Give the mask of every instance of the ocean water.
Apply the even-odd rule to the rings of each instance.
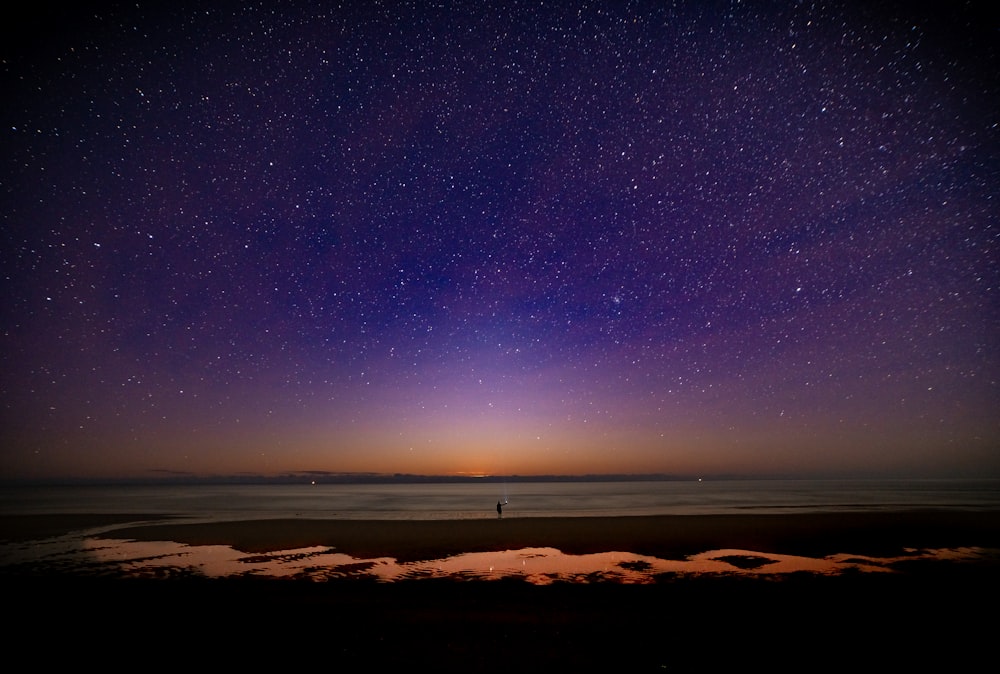
[[[218,485],[8,486],[0,488],[0,514],[90,513],[179,515],[213,520],[285,517],[372,519],[449,519],[496,518],[496,501],[506,501],[504,517],[660,515],[665,514],[749,514],[923,509],[1000,509],[1000,480],[834,480],[518,482],[505,482],[479,481],[460,483],[378,484]]]

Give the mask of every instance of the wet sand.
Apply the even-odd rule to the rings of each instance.
[[[1000,512],[907,511],[893,512],[812,513],[808,514],[529,518],[443,521],[277,519],[195,524],[170,523],[114,530],[109,536],[142,540],[167,540],[196,545],[223,544],[248,553],[325,546],[359,558],[393,557],[401,561],[436,559],[465,552],[495,551],[532,547],[553,547],[571,555],[613,551],[630,552],[675,560],[710,549],[731,548],[787,554],[819,556],[841,553],[892,555],[909,548],[940,548],[964,546],[1000,546]]]
[[[534,585],[518,581],[413,580],[388,584],[357,580],[322,582],[241,578],[128,579],[72,577],[51,569],[0,576],[9,622],[7,643],[54,666],[153,667],[220,666],[258,671],[272,667],[318,666],[335,670],[469,672],[602,671],[714,671],[735,667],[762,667],[772,671],[886,671],[970,668],[993,652],[999,581],[996,567],[933,563],[900,566],[894,574],[851,574],[834,577],[795,573],[778,581],[735,577],[665,577],[653,585],[633,586],[610,583]],[[250,553],[325,544],[360,557],[435,558],[457,552],[547,544],[575,554],[620,549],[667,557],[726,547],[795,554],[894,554],[909,548],[976,546],[1000,548],[1000,513],[913,512],[861,514],[476,520],[455,522],[286,520],[201,524],[172,521],[122,529],[103,535],[204,544],[225,544]],[[54,532],[126,521],[121,519],[65,520],[46,515],[29,522],[19,518],[0,518],[0,539],[26,541],[37,531]]]

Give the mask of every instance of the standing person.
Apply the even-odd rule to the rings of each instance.
[[[502,518],[502,505],[500,501],[498,500],[496,507],[496,508],[498,515],[498,519]]]

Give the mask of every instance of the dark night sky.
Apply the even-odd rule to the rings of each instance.
[[[44,7],[4,28],[0,184],[3,275],[0,476],[23,478],[286,473],[300,471],[545,474],[660,472],[681,475],[1000,476],[1000,289],[998,25],[984,3],[664,2],[425,2],[147,3],[139,1],[57,14]]]

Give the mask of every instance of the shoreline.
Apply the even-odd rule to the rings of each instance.
[[[1000,510],[922,510],[769,514],[699,515],[659,515],[436,520],[352,519],[294,517],[201,521],[170,515],[142,514],[57,514],[0,516],[0,543],[8,545],[73,534],[143,542],[166,541],[189,546],[228,546],[242,553],[268,553],[322,546],[353,557],[366,559],[390,557],[402,562],[426,561],[468,553],[551,547],[571,556],[619,551],[674,561],[713,549],[739,549],[764,553],[816,557],[843,554],[890,556],[921,549],[977,547],[1000,549]]]

